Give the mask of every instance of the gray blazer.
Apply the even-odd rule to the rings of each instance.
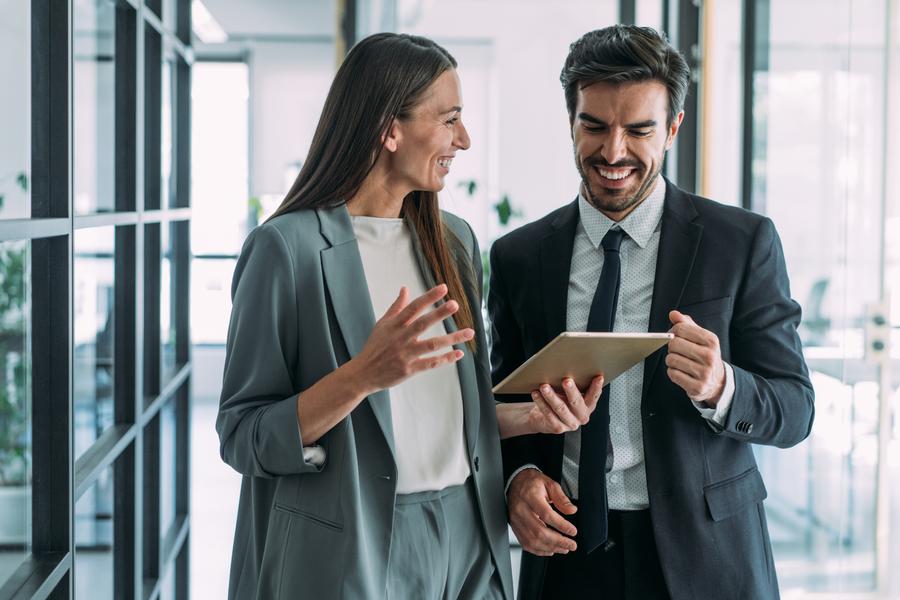
[[[360,352],[376,321],[349,213],[343,206],[331,209],[306,210],[285,214],[255,229],[246,240],[234,274],[232,289],[233,306],[228,335],[224,380],[217,425],[223,460],[243,475],[230,576],[229,599],[385,598],[397,478],[389,399],[385,391],[371,395],[320,440],[327,458],[321,468],[304,461],[296,413],[296,396]],[[465,438],[482,521],[506,598],[512,598],[511,571],[497,419],[491,388],[488,352],[483,325],[476,317],[477,353],[469,352],[457,363],[463,399]],[[474,235],[466,222],[445,212],[443,221],[463,244],[455,258],[462,269],[474,268],[476,284],[466,294],[474,315],[481,315],[481,257]],[[433,286],[431,274],[418,251],[425,283]],[[449,332],[456,329],[453,318],[444,321]]]

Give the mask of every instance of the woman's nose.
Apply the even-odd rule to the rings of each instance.
[[[465,126],[460,119],[456,126],[456,133],[454,141],[454,145],[460,149],[465,150],[469,148],[471,144],[471,140]]]

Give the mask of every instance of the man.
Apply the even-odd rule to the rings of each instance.
[[[576,164],[582,179],[577,200],[501,238],[492,246],[489,308],[493,329],[493,379],[500,381],[562,331],[673,332],[672,342],[612,382],[588,424],[564,436],[529,435],[504,442],[504,466],[510,522],[524,549],[519,586],[519,598],[604,598],[699,600],[769,600],[779,596],[762,501],[767,494],[753,456],[751,443],[790,447],[806,438],[813,422],[813,393],[796,331],[801,309],[791,298],[782,249],[770,219],[686,193],[660,176],[666,150],[672,146],[682,120],[690,69],[680,54],[652,29],[618,25],[589,33],[573,44],[561,75],[567,103]],[[582,401],[578,389],[544,387],[531,395],[541,407],[568,403],[576,414]]]

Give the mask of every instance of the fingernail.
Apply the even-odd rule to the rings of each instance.
[[[571,379],[567,379],[566,381],[565,379],[564,385],[568,388],[572,388],[573,386],[574,385],[572,380]]]
[[[549,386],[545,385],[546,386],[542,386],[541,390],[545,393],[550,393],[550,391],[551,391]]]

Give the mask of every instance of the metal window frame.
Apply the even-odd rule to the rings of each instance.
[[[618,15],[619,13],[618,21],[620,24],[631,25],[635,24],[636,20],[636,0],[619,0],[618,7]]]
[[[72,599],[75,580],[74,508],[79,497],[110,467],[114,472],[114,560],[116,598],[159,598],[161,577],[174,568],[177,599],[188,597],[190,408],[189,265],[190,71],[194,58],[190,43],[190,0],[177,0],[174,30],[165,29],[160,12],[150,10],[151,0],[116,0],[115,131],[115,212],[74,216],[73,195],[73,1],[31,0],[31,181],[31,219],[0,220],[0,242],[26,240],[31,243],[32,369],[32,549],[14,573],[0,584],[0,599]],[[74,455],[73,291],[75,230],[115,227],[114,422],[76,462]],[[177,372],[164,386],[149,384],[153,377],[152,330],[159,336],[159,246],[146,229],[173,226],[173,258]],[[160,83],[149,63],[162,65],[162,47],[169,44],[176,57],[175,105],[173,111],[175,202],[170,208],[146,201],[158,188],[159,135]],[[160,482],[158,412],[169,401],[176,405],[176,481]],[[168,483],[176,486],[176,527],[159,536],[159,486]],[[157,35],[161,53],[146,50]],[[155,346],[157,380],[159,346]]]
[[[754,180],[753,167],[754,155],[760,152],[765,153],[765,149],[754,136],[755,123],[753,107],[756,92],[755,87],[757,72],[767,72],[769,68],[769,28],[770,0],[742,0],[742,96],[741,119],[741,206],[746,209],[765,214],[765,196],[757,193]]]

